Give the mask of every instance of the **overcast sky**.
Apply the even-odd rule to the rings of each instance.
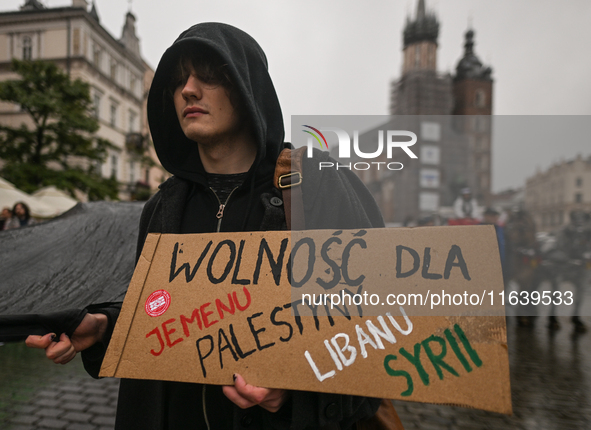
[[[316,114],[383,115],[388,113],[390,82],[400,76],[403,25],[407,16],[415,14],[417,0],[231,0],[202,1],[198,0],[133,0],[131,8],[136,17],[143,56],[155,68],[163,52],[183,30],[198,22],[217,21],[232,24],[251,34],[261,45],[267,54],[270,70],[281,102],[289,139],[290,116]],[[475,31],[475,51],[482,61],[494,69],[494,115],[591,115],[591,0],[427,0],[427,8],[436,12],[440,22],[438,68],[440,72],[452,72],[463,51],[464,34],[470,21]],[[532,175],[536,167],[545,168],[561,158],[573,158],[578,153],[591,155],[591,137],[566,145],[548,145],[544,148],[536,141],[525,141],[518,147],[495,141],[493,136],[493,187],[494,191],[523,185],[525,178]],[[129,2],[124,0],[95,0],[101,22],[116,38],[120,37]],[[16,10],[25,0],[0,0],[0,11]],[[71,0],[41,0],[46,7],[71,6]],[[511,169],[503,162],[509,157],[516,162]]]

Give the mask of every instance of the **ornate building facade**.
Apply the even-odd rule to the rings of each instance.
[[[154,182],[160,180],[163,175],[154,175],[142,161],[142,157],[148,153],[148,133],[145,118],[145,102],[153,71],[141,57],[140,42],[135,29],[136,18],[131,12],[127,13],[120,38],[115,38],[101,24],[95,3],[90,6],[86,0],[73,0],[70,7],[47,8],[36,0],[26,0],[18,11],[0,13],[0,80],[17,78],[11,71],[12,58],[51,61],[62,67],[72,79],[78,78],[90,84],[95,114],[101,126],[96,135],[108,140],[114,145],[103,164],[97,166],[104,177],[115,177],[121,185],[119,198],[126,199],[134,198],[138,185],[155,187]],[[0,102],[0,121],[12,125],[27,123],[26,115],[17,106]]]
[[[538,231],[556,231],[569,223],[571,212],[576,211],[591,213],[591,157],[584,158],[579,156],[572,160],[556,163],[544,172],[540,171],[526,180],[525,193],[525,208],[533,217]]]

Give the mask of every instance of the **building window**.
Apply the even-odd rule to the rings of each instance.
[[[577,177],[576,180],[576,185],[577,187],[581,187],[582,185],[582,179],[581,177]]]
[[[420,66],[420,53],[421,53],[420,49],[420,45],[417,44],[415,47],[415,68],[419,68]]]
[[[111,127],[115,127],[116,126],[117,110],[117,105],[114,103],[112,103],[110,107],[110,123]]]
[[[130,91],[135,94],[138,80],[136,76],[132,74],[130,78]]]
[[[420,186],[424,188],[438,188],[440,184],[440,175],[438,170],[434,169],[421,169],[420,174]]]
[[[99,46],[95,44],[94,46],[93,53],[93,61],[95,66],[100,69],[101,66],[102,52]]]
[[[78,56],[80,53],[80,29],[76,27],[73,31],[73,52],[74,56]]]
[[[117,155],[112,155],[111,158],[111,177],[115,179],[117,179],[118,173],[118,159]]]
[[[137,124],[137,118],[138,116],[134,111],[130,110],[129,113],[129,133],[133,133],[138,131]]]
[[[439,210],[439,194],[434,192],[421,192],[419,195],[419,209],[422,211],[427,211],[431,212]]]
[[[130,182],[132,185],[135,181],[135,162],[132,160],[131,159],[129,163],[130,173]]]
[[[486,95],[483,89],[477,89],[475,93],[474,105],[479,108],[484,108],[486,104]]]
[[[117,77],[118,66],[116,62],[114,61],[112,61],[110,65],[110,76],[113,81],[116,81]]]
[[[98,120],[100,117],[100,112],[101,98],[101,94],[95,92],[93,98],[93,114]]]
[[[440,148],[436,146],[432,145],[423,144],[420,148],[420,159],[423,164],[427,164],[438,165],[440,164]]]
[[[25,35],[22,39],[22,46],[23,54],[22,56],[23,60],[31,60],[32,58],[32,42],[31,37]]]
[[[96,175],[102,176],[102,162],[97,160],[94,164],[94,171]]]
[[[576,193],[575,196],[575,203],[582,203],[583,201],[583,197],[582,193]]]
[[[420,124],[421,130],[420,135],[422,140],[429,141],[440,141],[441,137],[441,125],[437,122],[428,122],[424,121]]]

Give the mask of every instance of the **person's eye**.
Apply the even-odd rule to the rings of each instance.
[[[173,88],[178,89],[184,86],[185,86],[186,83],[188,79],[188,75],[187,77],[178,77],[174,78],[172,84],[173,84]]]

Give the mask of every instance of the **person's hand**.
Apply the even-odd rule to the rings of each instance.
[[[30,335],[25,341],[26,345],[33,348],[44,349],[46,356],[57,364],[66,364],[74,358],[77,352],[83,351],[101,340],[107,328],[108,322],[106,315],[102,314],[87,314],[74,332],[70,339],[66,334],[61,334],[59,341],[54,342],[55,334],[51,333],[42,336]]]
[[[234,374],[234,386],[224,386],[223,391],[227,398],[241,408],[244,409],[257,405],[271,412],[277,412],[289,397],[289,392],[281,389],[270,389],[258,387],[247,384],[240,374]]]

